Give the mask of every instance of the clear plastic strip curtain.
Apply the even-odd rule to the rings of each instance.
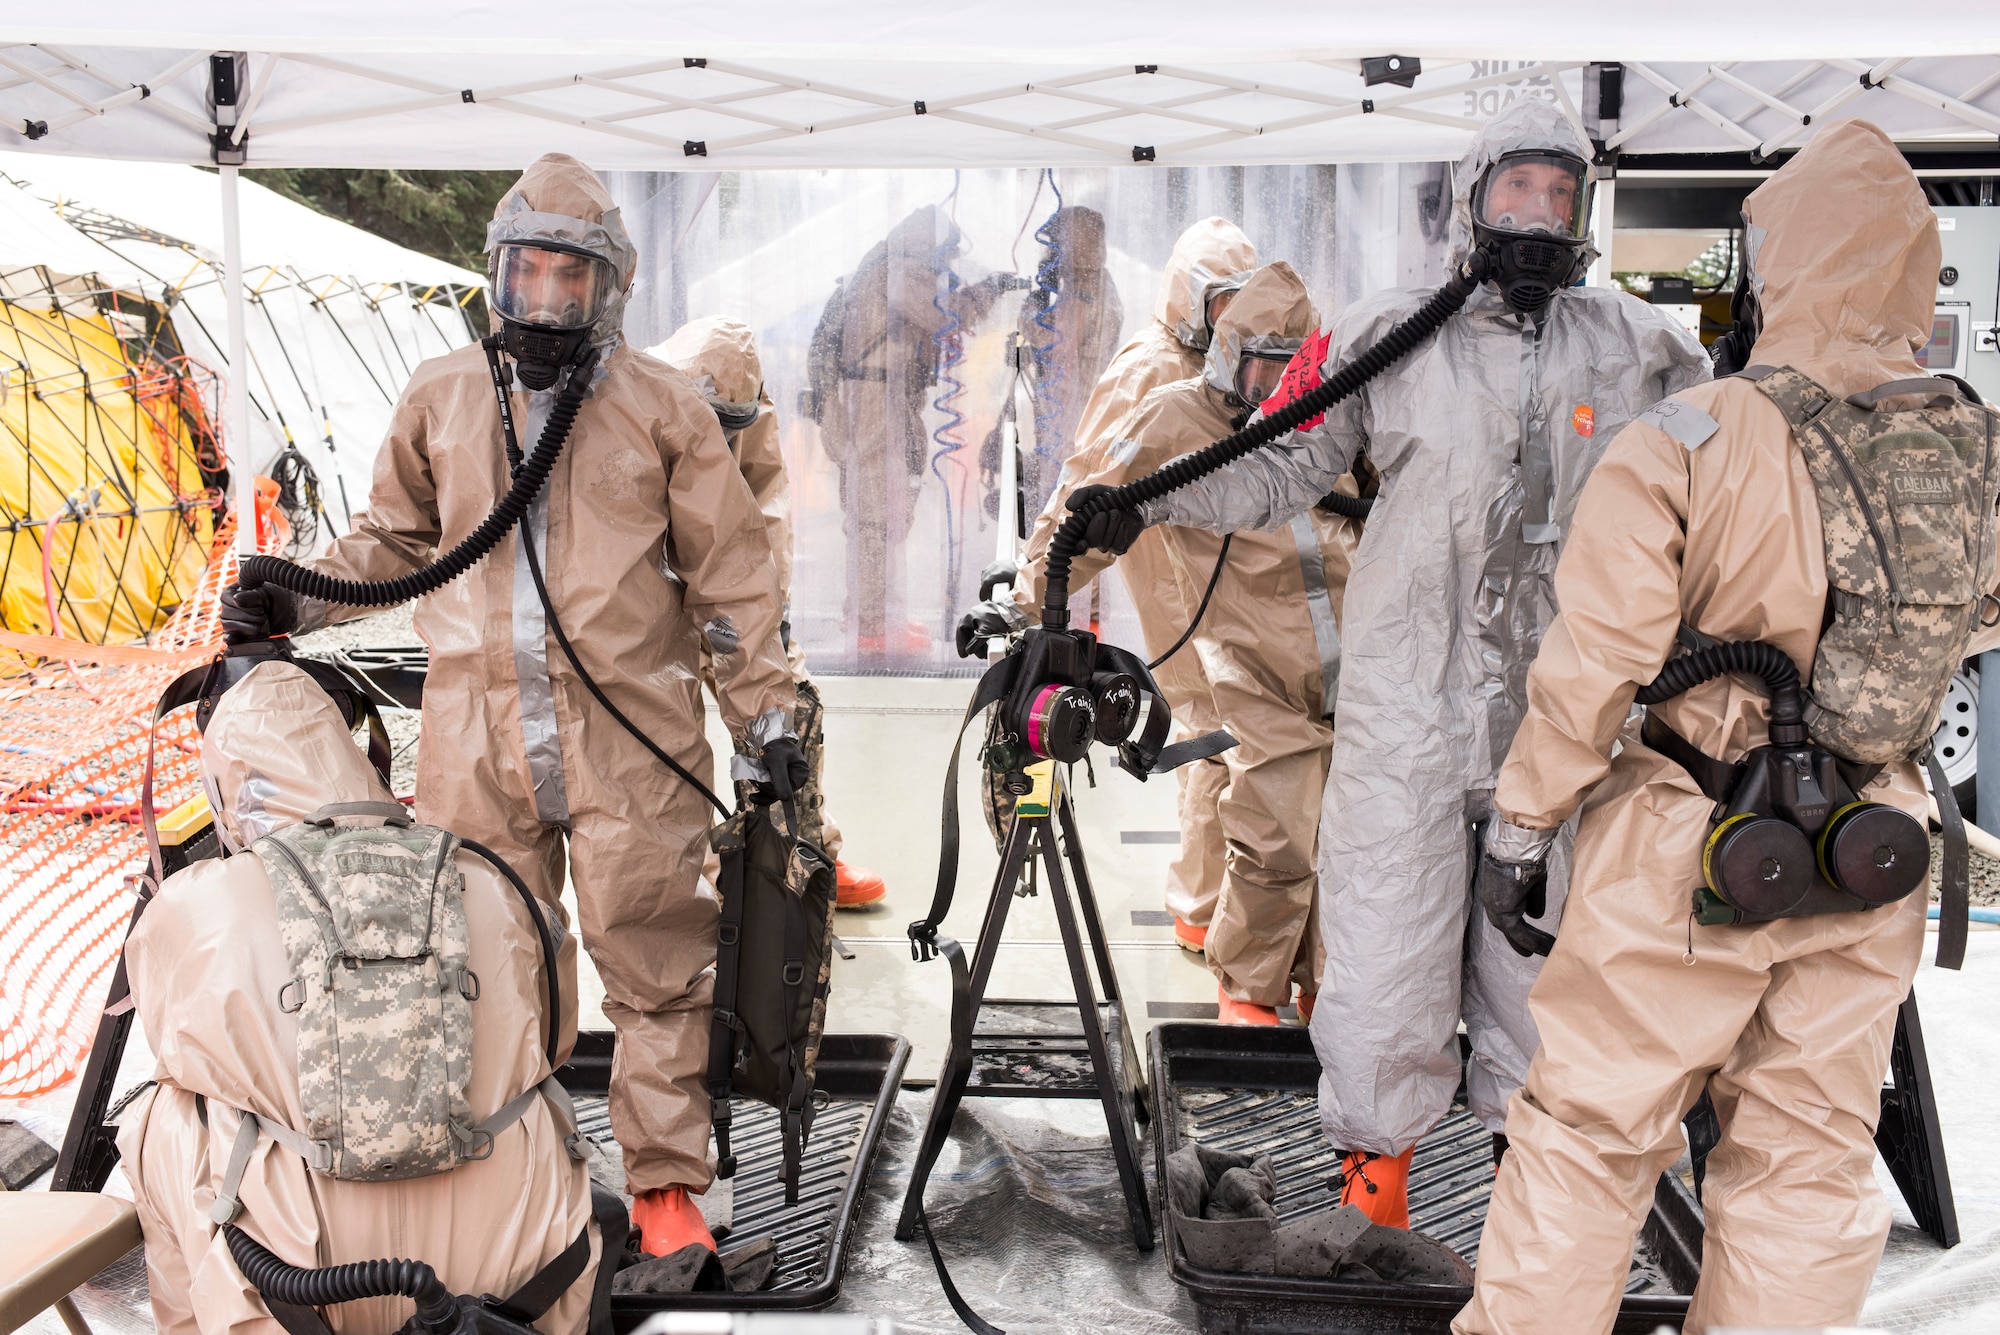
[[[818,671],[948,671],[958,666],[950,630],[1013,529],[1000,514],[1003,423],[1011,419],[1020,442],[1018,482],[1028,523],[1053,489],[1086,399],[1114,352],[1151,320],[1164,262],[1184,227],[1215,215],[1242,225],[1264,261],[1287,260],[1304,276],[1325,319],[1352,300],[1382,287],[1427,285],[1441,279],[1449,185],[1443,164],[1355,164],[1345,166],[606,174],[644,258],[626,323],[634,347],[653,347],[689,318],[726,315],[754,328],[791,475],[796,553],[791,626]],[[1137,638],[1129,602],[1114,574],[1086,604],[1086,616],[1126,643]]]

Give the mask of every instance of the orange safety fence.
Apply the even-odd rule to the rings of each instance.
[[[98,646],[37,634],[0,632],[0,1096],[21,1097],[46,1092],[78,1072],[86,1058],[135,900],[134,882],[147,860],[138,798],[152,712],[173,677],[221,651],[217,597],[235,576],[234,517],[218,524],[200,580],[147,645]],[[155,812],[164,815],[199,792],[198,739],[191,710],[181,710],[160,725],[156,742]],[[290,535],[269,506],[267,487],[258,507],[259,549],[281,551]]]

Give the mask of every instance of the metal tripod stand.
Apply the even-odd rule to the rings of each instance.
[[[1069,798],[1053,761],[1029,768],[1033,788],[1020,798],[968,970],[956,943],[938,942],[954,969],[951,1037],[894,1237],[905,1242],[916,1236],[925,1186],[963,1098],[1096,1098],[1101,1103],[1136,1245],[1144,1252],[1154,1247],[1154,1229],[1138,1149],[1137,1118],[1146,1115],[1143,1085],[1099,911],[1086,868]],[[1021,875],[1038,850],[1073,983],[1074,1001],[986,1000],[986,989]],[[1085,951],[1084,932],[1097,970],[1095,983]]]

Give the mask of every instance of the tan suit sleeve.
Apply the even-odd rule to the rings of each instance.
[[[367,508],[355,516],[351,531],[334,542],[326,552],[305,564],[326,574],[350,580],[379,581],[405,575],[426,565],[433,557],[442,533],[429,449],[431,416],[413,384],[399,401],[374,466]],[[301,632],[376,612],[381,608],[333,606],[306,598],[301,605]]]
[[[1642,423],[1630,426],[1615,438],[1585,486],[1555,579],[1561,612],[1551,625],[1527,679],[1527,710],[1498,779],[1494,803],[1506,819],[1525,828],[1548,829],[1560,825],[1608,770],[1610,751],[1639,687],[1655,678],[1672,650],[1681,615],[1681,579],[1690,491],[1688,450],[1656,428]]]
[[[760,394],[760,409],[755,421],[738,435],[735,448],[738,466],[764,517],[766,534],[777,570],[781,604],[789,605],[792,582],[794,555],[788,476],[781,448],[779,426],[769,394]]]
[[[690,388],[674,394],[663,406],[655,437],[668,473],[668,529],[665,553],[669,567],[685,586],[684,608],[713,653],[717,701],[724,722],[741,746],[749,725],[776,709],[789,721],[795,702],[793,683],[779,634],[780,609],[777,576],[763,517],[714,416]]]

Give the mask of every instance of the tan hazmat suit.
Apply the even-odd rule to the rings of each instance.
[[[153,1315],[162,1335],[280,1335],[281,1328],[240,1273],[209,1214],[235,1139],[237,1109],[296,1128],[305,1125],[298,1087],[297,1022],[276,1003],[292,972],[279,932],[273,889],[260,857],[248,852],[196,864],[168,878],[135,926],[124,951],[138,1017],[157,1060],[156,1083],[122,1115],[118,1147],[144,1230]],[[586,1168],[564,1150],[564,1130],[539,1100],[494,1142],[492,1156],[429,1176],[389,1182],[339,1181],[310,1171],[301,1156],[261,1135],[241,1182],[242,1228],[283,1260],[307,1268],[397,1256],[426,1260],[453,1293],[508,1295],[572,1243],[591,1216]],[[222,698],[202,740],[202,764],[221,799],[221,826],[240,847],[336,802],[393,800],[349,734],[333,701],[296,666],[260,664]],[[516,891],[484,858],[459,852],[472,970],[482,982],[472,1014],[471,1108],[480,1121],[546,1077],[546,980],[540,939]],[[324,1309],[334,1332],[393,1330],[415,1310],[408,1299],[372,1299]],[[549,1334],[585,1330],[595,1259],[590,1266],[536,1326]],[[575,1038],[575,941],[553,918],[564,1011],[557,1056],[565,1060]]]
[[[1199,221],[1182,233],[1167,261],[1151,321],[1116,353],[1092,391],[1075,428],[1076,449],[1065,463],[1055,492],[1034,523],[1013,599],[1030,622],[1039,622],[1043,568],[1049,543],[1067,513],[1066,499],[1085,478],[1097,478],[1106,467],[1115,428],[1148,393],[1165,384],[1198,376],[1209,340],[1205,303],[1213,290],[1239,286],[1256,266],[1256,249],[1236,225],[1218,217]],[[1222,884],[1226,854],[1218,807],[1230,770],[1219,755],[1187,764],[1178,769],[1180,848],[1168,872],[1166,905],[1177,918],[1200,927],[1208,926]],[[1116,564],[1137,613],[1148,661],[1170,648],[1191,619],[1202,586],[1187,591],[1168,552],[1163,530],[1147,529]],[[1183,649],[1153,673],[1186,736],[1203,735],[1219,727],[1199,653]],[[1071,585],[1073,596],[1111,562],[1107,555],[1092,551],[1073,559]]]
[[[578,898],[582,936],[606,987],[605,1012],[620,1033],[609,1104],[632,1192],[709,1182],[706,1068],[719,899],[700,877],[712,807],[635,741],[589,696],[548,628],[515,530],[466,575],[418,601],[414,626],[430,650],[417,785],[419,818],[494,848],[552,905],[570,876]],[[551,599],[584,666],[623,712],[697,777],[716,773],[703,731],[700,664],[709,655],[722,716],[743,753],[790,729],[795,695],[779,632],[780,600],[765,524],[712,411],[686,375],[621,344],[618,303],[598,324],[604,361],[546,486],[530,512]],[[350,579],[380,579],[412,571],[464,538],[493,508],[510,483],[498,410],[484,352],[476,345],[420,364],[401,398],[376,464],[368,509],[314,567]],[[538,161],[501,202],[489,238],[577,235],[619,261],[626,282],[636,259],[604,187],[583,163],[552,154]],[[512,394],[523,452],[531,451],[556,392]],[[308,604],[301,628],[326,613]]]
[[[1512,1146],[1500,1168],[1480,1249],[1475,1298],[1452,1326],[1458,1333],[1609,1332],[1656,1179],[1683,1150],[1679,1120],[1707,1086],[1721,1120],[1722,1139],[1706,1161],[1703,1265],[1687,1328],[1850,1326],[1858,1320],[1891,1220],[1874,1175],[1874,1132],[1897,1006],[1909,992],[1924,937],[1925,895],[1880,909],[1730,926],[1690,925],[1691,898],[1714,805],[1681,767],[1643,744],[1626,719],[1636,689],[1661,671],[1683,619],[1708,637],[1775,644],[1808,674],[1829,602],[1820,513],[1810,472],[1783,413],[1750,381],[1728,379],[1682,391],[1618,435],[1590,480],[1556,578],[1562,609],[1528,678],[1529,707],[1500,776],[1495,805],[1515,825],[1548,830],[1582,806],[1567,910],[1531,1001],[1542,1044],[1505,1124]],[[1749,361],[1798,369],[1841,397],[1922,373],[1912,354],[1928,340],[1940,251],[1934,217],[1903,157],[1875,126],[1849,120],[1824,130],[1745,204],[1764,325]],[[1768,696],[1760,681],[1729,675],[1657,706],[1664,721],[1705,753],[1731,762],[1767,740]],[[1861,796],[1924,817],[1926,793],[1913,763],[1892,764]]]
[[[1710,375],[1701,346],[1660,311],[1623,293],[1583,286],[1558,290],[1536,320],[1512,311],[1487,283],[1431,338],[1325,414],[1324,420],[1142,509],[1146,519],[1220,531],[1281,529],[1331,491],[1364,455],[1382,480],[1343,598],[1339,728],[1321,821],[1319,926],[1328,962],[1310,1027],[1322,1068],[1319,1109],[1329,1143],[1343,1150],[1398,1156],[1443,1117],[1464,1080],[1474,1116],[1497,1131],[1536,1044],[1525,1001],[1540,959],[1523,960],[1473,906],[1471,825],[1488,813],[1494,777],[1520,714],[1522,681],[1556,605],[1551,576],[1578,494],[1610,435],[1660,398]],[[1471,191],[1487,166],[1509,150],[1557,149],[1589,160],[1590,150],[1557,106],[1524,99],[1487,123],[1453,173],[1452,264],[1461,263],[1471,248]],[[1336,317],[1323,375],[1329,376],[1414,313],[1433,289],[1377,293]],[[1560,914],[1563,863],[1552,864],[1546,922]],[[1469,1069],[1462,1059],[1458,1032],[1462,1019],[1474,1053]]]
[[[1124,307],[1106,265],[1105,221],[1101,213],[1091,208],[1069,206],[1060,208],[1036,234],[1049,238],[1019,316],[1018,329],[1031,387],[1034,429],[1022,433],[1030,447],[1023,459],[1023,501],[1028,513],[1038,513],[1049,500],[1067,457],[1091,439],[1080,430],[1098,381],[1117,350],[1124,323]]]
[[[1216,809],[1226,848],[1224,877],[1207,938],[1207,960],[1223,991],[1235,1000],[1273,1007],[1291,1002],[1294,982],[1310,994],[1318,987],[1317,937],[1312,931],[1317,816],[1334,737],[1329,719],[1340,668],[1336,605],[1349,560],[1352,524],[1313,509],[1276,533],[1243,532],[1235,535],[1209,608],[1187,649],[1199,655],[1217,719],[1240,743],[1222,754],[1228,776]],[[1255,271],[1217,322],[1201,376],[1156,388],[1113,430],[1100,472],[1078,482],[1119,484],[1229,434],[1249,411],[1233,393],[1239,353],[1246,343],[1299,343],[1317,327],[1317,313],[1298,274],[1281,261]],[[1214,569],[1223,539],[1201,530],[1166,527],[1159,530],[1181,586],[1199,592]]]
[[[954,317],[969,324],[984,314],[991,297],[977,284],[946,298],[942,277],[961,244],[957,228],[933,206],[926,205],[896,225],[844,280],[821,320],[831,323],[833,364],[811,367],[823,448],[838,468],[847,535],[847,625],[857,637],[857,654],[873,662],[901,651],[908,628],[906,556],[903,547],[928,477],[933,444],[923,416],[936,384],[940,355],[939,334]]]
[[[720,317],[704,317],[688,322],[647,354],[687,374],[712,407],[737,419],[754,416],[749,425],[731,432],[725,424],[725,437],[764,518],[766,535],[777,570],[787,657],[795,684],[801,689],[800,714],[810,707],[804,695],[813,688],[801,645],[792,632],[790,616],[794,549],[789,478],[783,454],[776,409],[767,392],[753,330],[740,322]],[[817,807],[820,825],[818,841],[830,857],[837,858],[843,843],[839,829],[822,800]],[[823,776],[815,772],[811,780],[823,800]]]

